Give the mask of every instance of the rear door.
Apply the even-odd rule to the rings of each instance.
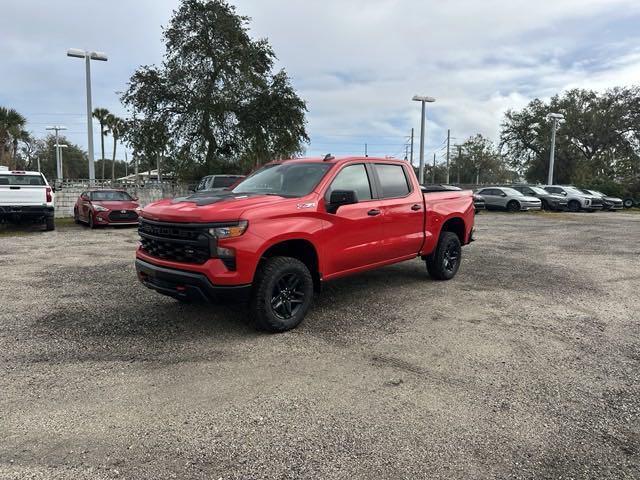
[[[418,254],[424,239],[424,213],[423,194],[420,189],[414,189],[407,170],[407,165],[380,162],[374,165],[378,193],[381,203],[383,214],[383,244],[385,260],[389,260]]]
[[[0,173],[0,204],[9,206],[42,205],[46,203],[46,184],[41,174],[32,174]]]
[[[326,191],[323,199],[328,203],[332,190],[352,190],[356,192],[358,203],[354,204],[341,206],[335,213],[329,214],[325,217],[328,223],[325,247],[327,262],[325,275],[331,275],[364,267],[382,261],[384,257],[382,246],[382,217],[381,202],[375,198],[375,193],[371,167],[361,163],[346,165],[338,172]]]
[[[484,188],[477,193],[485,199],[486,205],[488,207],[496,208],[501,206],[501,200],[498,193],[497,189],[489,188]]]

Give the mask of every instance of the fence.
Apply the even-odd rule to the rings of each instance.
[[[187,195],[189,192],[187,185],[171,182],[140,182],[136,183],[131,181],[117,182],[112,182],[107,180],[66,179],[64,180],[56,180],[53,184],[55,188],[55,216],[59,218],[66,217],[72,217],[74,207],[79,196],[88,189],[119,189],[124,190],[134,197],[137,197],[141,206],[165,198],[173,198],[178,196]]]

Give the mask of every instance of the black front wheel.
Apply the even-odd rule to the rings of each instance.
[[[511,201],[509,201],[507,205],[507,211],[511,212],[515,212],[520,211],[520,205],[517,201],[513,200]]]
[[[265,260],[259,267],[254,284],[251,301],[251,313],[258,328],[271,332],[282,332],[294,328],[301,323],[311,305],[313,297],[313,281],[310,271],[304,263],[297,259],[289,257],[273,257]]]
[[[449,280],[455,276],[459,268],[461,261],[461,256],[462,252],[460,239],[455,233],[446,231],[441,233],[436,250],[426,258],[426,267],[428,272],[431,277],[437,280]]]
[[[580,202],[579,202],[576,200],[570,200],[568,204],[568,209],[572,212],[576,212],[580,211],[581,207]]]

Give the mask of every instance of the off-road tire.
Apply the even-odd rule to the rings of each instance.
[[[283,332],[294,328],[301,323],[312,303],[314,291],[314,285],[312,275],[304,263],[295,258],[279,256],[266,259],[260,265],[256,273],[250,300],[250,313],[258,329],[270,332]],[[281,283],[289,281],[293,276],[300,288],[294,288],[293,297],[289,293],[285,294],[285,300],[290,297],[289,310],[295,304],[288,319],[275,309],[280,308],[284,298],[276,293],[289,289],[280,287]]]
[[[462,256],[461,242],[457,235],[452,232],[445,231],[441,233],[438,243],[434,252],[430,255],[426,257],[426,267],[429,274],[433,279],[440,280],[450,280],[455,276],[459,268],[461,262]],[[457,255],[452,265],[451,263],[451,255],[454,251]]]

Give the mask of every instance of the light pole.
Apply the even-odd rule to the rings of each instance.
[[[59,160],[59,168],[60,172],[58,176],[59,181],[64,179],[63,170],[63,165],[62,148],[68,148],[68,145],[64,144],[60,144],[56,143],[55,148],[56,146],[57,157]]]
[[[427,96],[414,95],[412,100],[421,102],[422,107],[421,118],[421,131],[420,146],[419,169],[419,182],[421,185],[424,184],[424,143],[425,137],[426,103],[431,103],[435,102],[435,98]]]
[[[62,178],[62,171],[61,158],[60,151],[58,147],[59,141],[59,130],[66,130],[66,127],[57,125],[53,126],[46,127],[46,130],[51,130],[55,131],[55,135],[56,159],[56,170],[57,178],[60,179]]]
[[[552,129],[551,146],[549,166],[548,177],[547,185],[553,185],[554,159],[555,161],[555,142],[556,132],[558,125],[564,121],[564,115],[557,113],[550,113],[547,117],[547,119],[550,119],[552,123]]]
[[[108,61],[105,53],[99,52],[87,51],[79,49],[69,49],[66,56],[85,59],[86,75],[87,118],[88,142],[89,179],[92,183],[95,179],[94,151],[93,146],[92,112],[91,91],[90,60]]]

